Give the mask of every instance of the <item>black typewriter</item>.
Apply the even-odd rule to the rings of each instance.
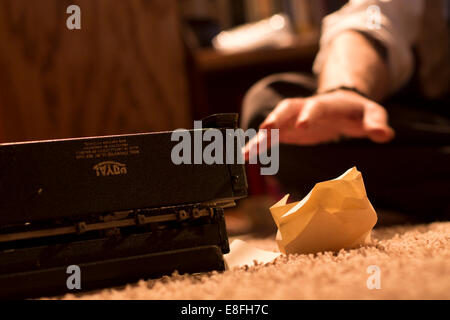
[[[225,269],[223,255],[230,250],[224,220],[224,208],[235,205],[235,200],[247,196],[247,185],[244,166],[240,164],[174,164],[171,160],[172,149],[178,142],[170,140],[172,132],[161,132],[113,136],[83,138],[4,144],[0,145],[0,298],[9,299],[51,296],[122,285],[143,279],[156,278],[177,271],[181,273],[194,273]],[[216,128],[225,134],[226,129],[237,127],[237,114],[220,114],[202,120],[203,129]],[[80,272],[80,288],[71,288],[67,283],[74,265]],[[194,136],[194,130],[188,130],[190,135]]]

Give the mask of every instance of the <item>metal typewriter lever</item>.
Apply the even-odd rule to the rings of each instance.
[[[33,231],[28,231],[5,233],[0,234],[0,243],[5,242],[47,237],[64,235],[69,234],[81,234],[89,232],[116,228],[120,228],[134,226],[140,226],[155,223],[162,223],[172,221],[180,221],[188,219],[196,219],[202,217],[210,217],[213,211],[209,208],[216,207],[226,208],[235,206],[235,201],[224,201],[222,202],[210,202],[196,205],[189,208],[183,206],[141,210],[143,209],[116,212],[102,216],[102,221],[94,223],[88,223],[81,221],[74,224],[56,228],[41,229]],[[154,211],[165,211],[162,209],[173,210],[173,213],[161,214],[155,214]],[[24,228],[29,230],[32,224],[28,224]]]

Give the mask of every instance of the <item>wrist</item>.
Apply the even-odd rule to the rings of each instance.
[[[355,93],[365,98],[372,100],[372,98],[367,94],[361,90],[353,86],[347,86],[341,85],[343,86],[339,86],[332,88],[324,90],[318,90],[317,94],[325,94],[340,91],[347,91]]]

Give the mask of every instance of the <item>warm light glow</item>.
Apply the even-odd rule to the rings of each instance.
[[[269,23],[272,28],[276,30],[282,29],[285,25],[286,24],[285,19],[283,16],[279,15],[275,15],[270,19]]]

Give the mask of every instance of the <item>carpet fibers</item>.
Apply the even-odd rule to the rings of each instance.
[[[181,275],[175,274],[156,280],[144,281],[118,289],[107,289],[82,295],[65,295],[63,299],[450,299],[450,222],[437,222],[429,225],[404,226],[374,229],[372,237],[372,244],[361,248],[350,250],[342,250],[336,253],[328,252],[315,254],[282,256],[272,263],[247,267],[237,268],[220,273],[216,272],[198,275]],[[260,239],[250,237],[242,238],[258,248],[276,251],[276,244],[273,237]],[[379,266],[380,289],[368,289],[367,281],[370,276],[367,269],[371,265]]]

